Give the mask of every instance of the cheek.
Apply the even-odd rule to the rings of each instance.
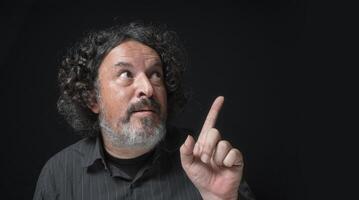
[[[167,112],[167,94],[165,88],[162,87],[158,89],[157,94],[158,100],[159,100],[161,105],[164,112]]]
[[[109,84],[107,88],[104,88],[103,95],[102,99],[104,100],[103,104],[104,103],[106,107],[106,111],[110,118],[120,118],[126,113],[130,96],[130,91],[125,88],[120,88],[117,84],[113,83],[114,84]]]

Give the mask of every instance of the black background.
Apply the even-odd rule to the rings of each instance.
[[[58,92],[56,79],[57,75],[57,67],[66,49],[83,36],[85,32],[102,28],[118,23],[139,19],[164,23],[179,34],[190,56],[190,64],[186,73],[186,86],[192,96],[185,112],[178,117],[176,124],[199,131],[213,99],[219,95],[225,96],[225,103],[216,127],[221,130],[224,138],[229,140],[242,151],[245,157],[245,177],[258,199],[315,199],[328,192],[328,188],[320,189],[326,180],[319,165],[315,165],[319,158],[318,144],[313,139],[311,124],[316,119],[310,111],[315,106],[308,102],[316,101],[312,78],[316,72],[313,58],[318,55],[312,38],[318,28],[312,24],[311,5],[304,1],[287,0],[275,1],[242,1],[235,3],[192,3],[148,1],[144,2],[135,1],[93,2],[63,2],[51,3],[33,0],[25,2],[14,2],[2,6],[1,67],[2,115],[4,119],[2,129],[2,175],[1,188],[4,199],[31,199],[40,170],[49,157],[79,139],[56,112],[56,104]]]

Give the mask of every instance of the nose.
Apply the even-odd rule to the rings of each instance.
[[[138,76],[136,82],[135,80],[136,90],[136,96],[139,98],[144,97],[148,97],[148,98],[152,97],[153,93],[153,87],[150,81],[146,75],[144,74],[142,74]]]

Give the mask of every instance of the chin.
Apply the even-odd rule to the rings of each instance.
[[[164,137],[166,133],[166,129],[164,123],[157,123],[155,124],[150,121],[143,122],[141,119],[141,122],[135,124],[137,125],[128,126],[125,126],[122,132],[122,136],[124,136],[122,142],[130,147],[139,148],[137,147],[143,148],[150,149],[156,146]]]
[[[157,118],[153,117],[146,116],[148,117],[137,117],[131,122],[135,128],[143,129],[144,131],[149,129],[150,128],[158,127],[160,125],[161,121],[156,117]]]
[[[160,120],[158,117],[145,117],[131,116],[130,121],[117,124],[118,125],[114,127],[110,126],[108,122],[103,118],[100,119],[101,130],[108,141],[111,141],[112,144],[117,147],[136,148],[143,148],[150,149],[156,146],[164,137],[166,133],[165,121]]]

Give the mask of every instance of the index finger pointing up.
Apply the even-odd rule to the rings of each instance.
[[[202,136],[204,132],[207,132],[207,130],[214,127],[217,119],[218,113],[219,113],[224,102],[224,97],[222,96],[218,96],[213,103],[210,109],[203,126],[201,131],[200,136],[201,138],[201,134]]]

